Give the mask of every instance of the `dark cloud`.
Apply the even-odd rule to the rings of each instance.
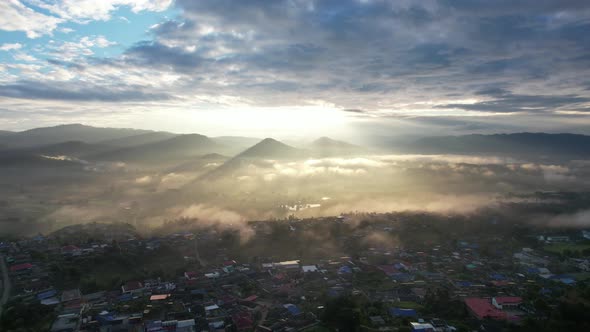
[[[587,68],[575,57],[563,58],[564,49],[574,52],[590,51],[586,26],[590,6],[581,1],[567,1],[557,4],[553,1],[502,1],[493,5],[479,1],[421,2],[357,1],[353,0],[321,1],[304,0],[267,2],[254,0],[234,1],[230,0],[198,1],[179,0],[176,4],[184,9],[184,14],[175,20],[164,22],[153,29],[155,41],[138,44],[125,53],[128,60],[138,65],[168,67],[179,72],[189,72],[195,77],[208,76],[209,80],[222,79],[225,83],[221,89],[227,94],[244,95],[258,103],[266,104],[264,91],[294,91],[293,96],[283,99],[285,104],[291,104],[305,93],[330,101],[344,108],[379,109],[376,103],[385,98],[407,102],[452,96],[463,99],[479,94],[472,86],[502,83],[507,93],[493,100],[472,104],[453,103],[437,107],[497,112],[512,112],[536,109],[544,110],[588,102],[575,85],[571,84],[560,90],[556,97],[548,84],[533,93],[511,92],[514,87],[542,80],[571,81]]]
[[[126,51],[126,56],[132,64],[144,66],[170,66],[180,70],[184,70],[201,66],[206,60],[193,52],[187,51],[179,47],[171,47],[155,42],[141,42]]]
[[[488,90],[478,91],[477,94],[493,98],[488,101],[478,102],[470,104],[448,104],[436,106],[440,108],[455,108],[476,111],[499,112],[542,112],[551,111],[562,107],[575,105],[590,102],[590,97],[584,97],[577,95],[523,95],[513,94],[505,90],[497,88],[493,88]]]
[[[8,84],[0,85],[0,96],[14,98],[23,98],[35,100],[53,100],[76,101],[91,101],[114,102],[155,100],[169,99],[168,95],[160,93],[147,93],[142,91],[138,88],[132,89],[133,87],[128,86],[122,89],[109,89],[93,86],[88,88],[63,85],[50,85],[38,82],[27,81],[13,84]]]

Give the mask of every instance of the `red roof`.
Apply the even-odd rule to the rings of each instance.
[[[258,296],[254,295],[252,295],[246,298],[242,300],[248,302],[252,302],[256,300],[257,300]]]
[[[501,311],[496,308],[491,304],[490,300],[481,298],[466,298],[465,302],[469,309],[480,319],[488,318],[495,319],[507,319],[507,314]]]
[[[30,269],[34,266],[30,263],[22,263],[24,264],[20,264],[14,265],[10,267],[10,271],[13,272],[29,269]]]
[[[253,320],[248,313],[244,312],[240,312],[240,313],[235,314],[231,317],[238,330],[242,330],[249,329],[253,328],[254,323]]]
[[[70,252],[75,251],[80,249],[79,247],[72,245],[68,245],[66,246],[65,246],[61,248],[62,252]]]
[[[496,297],[494,298],[496,302],[496,303],[500,305],[507,304],[515,304],[522,303],[522,298],[520,297]]]
[[[159,294],[155,295],[152,295],[150,298],[151,301],[166,300],[169,296],[170,298],[170,294]]]

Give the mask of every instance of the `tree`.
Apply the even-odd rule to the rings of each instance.
[[[360,311],[355,302],[349,297],[341,297],[329,301],[326,305],[325,310],[322,316],[322,321],[328,326],[343,332],[348,332],[359,331],[360,327]]]

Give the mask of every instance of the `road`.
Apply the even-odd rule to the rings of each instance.
[[[0,316],[2,315],[2,311],[3,307],[8,300],[9,298],[11,287],[10,280],[8,274],[8,270],[6,264],[4,255],[0,255],[0,267],[2,271],[2,296],[0,299]]]

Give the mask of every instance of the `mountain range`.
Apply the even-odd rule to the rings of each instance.
[[[213,174],[233,169],[249,159],[293,159],[359,155],[375,153],[374,150],[326,137],[322,137],[310,143],[295,147],[271,138],[264,139],[234,136],[210,137],[198,134],[183,134],[133,129],[101,128],[76,124],[32,129],[19,132],[0,131],[0,165],[15,165],[17,160],[33,163],[39,160],[30,156],[68,156],[93,162],[108,161],[118,161],[136,164],[162,164],[171,166],[184,164],[186,168],[192,160],[199,164],[196,160],[206,155],[214,155],[217,161],[226,161]],[[395,145],[391,144],[383,148],[383,143],[379,145],[380,150],[417,154],[473,154],[502,155],[522,157],[551,157],[584,158],[590,156],[590,136],[573,134],[516,133],[510,134],[423,137]]]

